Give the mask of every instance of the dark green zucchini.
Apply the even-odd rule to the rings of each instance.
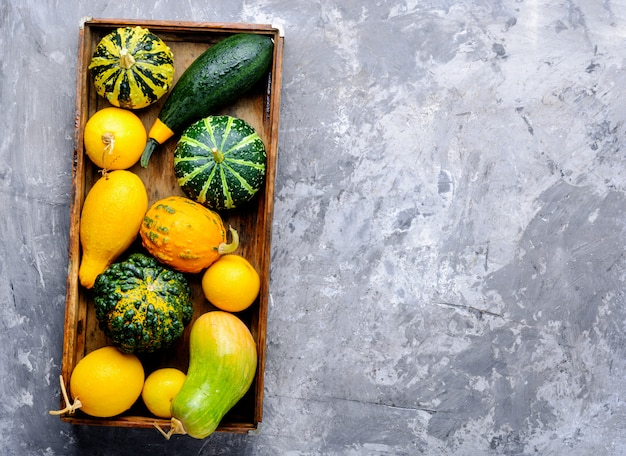
[[[150,131],[148,141],[140,161],[142,167],[146,167],[149,159],[155,148],[196,121],[214,113],[219,109],[231,103],[254,86],[267,72],[271,63],[273,54],[273,41],[270,36],[257,34],[236,34],[228,37],[209,48],[196,59],[184,72],[173,88]]]

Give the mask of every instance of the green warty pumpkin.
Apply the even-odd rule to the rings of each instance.
[[[169,47],[157,35],[142,27],[120,27],[101,39],[94,52],[89,66],[97,93],[108,100],[112,105],[128,109],[139,109],[153,104],[168,92],[173,83],[174,71],[173,55]]]
[[[113,264],[103,273],[98,276],[93,287],[96,317],[102,330],[121,351],[128,353],[150,352],[171,346],[182,334],[185,327],[192,319],[193,309],[190,297],[191,293],[189,285],[183,274],[166,268],[152,257],[140,253],[130,254],[126,260]]]

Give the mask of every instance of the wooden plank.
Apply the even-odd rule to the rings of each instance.
[[[92,53],[100,39],[117,27],[140,25],[158,34],[170,47],[174,55],[177,81],[187,66],[209,46],[234,33],[258,33],[272,35],[275,45],[272,65],[267,79],[235,103],[216,114],[229,114],[244,119],[255,128],[266,145],[267,155],[267,173],[264,189],[245,207],[221,214],[226,225],[231,225],[238,231],[241,242],[238,253],[247,258],[261,275],[261,288],[259,296],[251,307],[238,315],[249,327],[256,341],[259,359],[255,380],[249,392],[228,414],[218,428],[217,432],[246,433],[255,429],[262,420],[266,345],[266,327],[269,290],[271,240],[275,177],[278,148],[278,133],[282,63],[284,40],[279,31],[269,25],[112,19],[89,19],[84,21],[79,31],[79,40],[77,76],[73,182],[70,212],[70,237],[62,370],[62,374],[69,392],[69,380],[74,366],[88,353],[110,343],[99,328],[89,292],[81,287],[78,280],[80,253],[79,224],[83,201],[90,188],[99,177],[98,170],[83,153],[83,130],[89,116],[110,104],[96,94],[87,69]],[[150,204],[160,198],[174,194],[183,195],[172,172],[163,171],[173,169],[173,152],[176,142],[175,137],[155,151],[147,168],[141,168],[138,164],[130,169],[142,178],[148,191]],[[164,428],[169,427],[169,421],[152,417],[140,400],[128,412],[117,417],[104,419],[94,418],[78,411],[75,415],[61,417],[64,421],[84,425],[147,428],[157,423]],[[171,349],[153,354],[139,355],[147,374],[158,367],[177,367],[186,372],[188,361],[188,347],[189,325],[182,337]],[[195,309],[194,318],[213,308],[204,298],[201,287],[201,274],[188,275]],[[166,98],[154,105],[136,112],[148,130],[151,126]],[[142,249],[139,240],[131,246],[131,251]]]

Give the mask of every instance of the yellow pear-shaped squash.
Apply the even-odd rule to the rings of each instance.
[[[131,171],[123,170],[115,170],[104,175],[95,183],[88,193],[83,206],[80,224],[80,240],[83,252],[79,272],[80,283],[87,288],[92,288],[98,275],[105,271],[119,255],[123,253],[132,243],[137,236],[144,216],[148,207],[148,197],[146,189],[141,179]]]

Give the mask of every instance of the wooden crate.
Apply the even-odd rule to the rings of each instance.
[[[238,231],[241,240],[238,252],[253,264],[262,277],[260,295],[249,309],[237,314],[249,327],[257,344],[259,362],[254,382],[246,396],[229,412],[216,432],[244,433],[256,430],[262,420],[266,342],[266,324],[269,290],[271,230],[273,210],[279,115],[283,41],[280,31],[268,25],[108,19],[85,19],[79,30],[74,151],[73,156],[73,181],[70,212],[69,254],[62,368],[62,375],[69,392],[69,380],[74,367],[87,353],[110,343],[99,329],[90,292],[79,285],[78,274],[80,259],[79,223],[83,200],[98,176],[98,170],[84,154],[83,127],[93,112],[110,105],[96,94],[88,69],[91,56],[100,39],[117,27],[139,25],[150,29],[169,45],[175,57],[175,82],[191,62],[208,47],[228,36],[237,33],[252,33],[268,35],[274,39],[274,55],[268,76],[251,91],[232,105],[215,114],[229,114],[247,120],[257,131],[267,148],[267,173],[265,186],[252,201],[240,209],[220,214],[226,226],[231,225]],[[148,191],[149,204],[165,196],[182,195],[173,173],[173,151],[178,137],[174,137],[154,152],[146,169],[138,164],[130,169],[141,177]],[[131,409],[120,416],[104,419],[91,417],[78,411],[73,415],[62,415],[62,421],[83,425],[152,428],[156,422],[164,429],[169,429],[169,420],[153,418],[140,399]],[[176,367],[186,372],[188,361],[188,343],[189,325],[181,339],[170,349],[147,355],[139,355],[147,375],[158,367]],[[201,274],[187,275],[192,289],[195,310],[194,319],[212,308],[203,295],[201,288]],[[154,105],[136,112],[149,130],[167,95]],[[138,239],[130,251],[142,250]]]

